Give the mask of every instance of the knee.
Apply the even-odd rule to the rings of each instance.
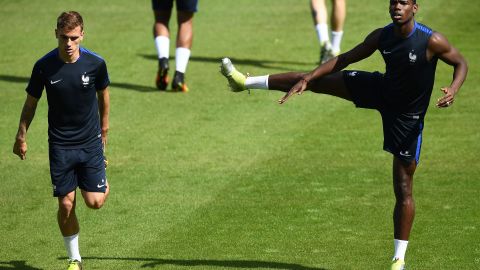
[[[105,193],[97,192],[86,192],[82,190],[82,195],[84,199],[86,206],[92,209],[101,209],[104,204],[106,200],[109,193],[109,185],[107,181],[106,186],[107,184]]]
[[[74,212],[75,208],[75,202],[65,199],[63,199],[59,201],[59,211],[61,215],[65,216],[69,216]]]
[[[403,181],[399,183],[396,189],[396,200],[404,204],[411,204],[413,200],[413,194],[411,185],[407,182],[405,181]]]
[[[92,200],[86,200],[85,202],[87,206],[88,207],[92,209],[101,209],[104,204],[104,199],[94,199]]]
[[[397,197],[397,203],[398,203],[404,206],[413,206],[414,204],[414,200],[412,195],[410,192],[410,194],[403,196]]]
[[[399,201],[407,201],[412,200],[413,194],[411,180],[409,177],[404,177],[400,178],[397,178],[397,180],[395,184],[395,194],[398,202]]]

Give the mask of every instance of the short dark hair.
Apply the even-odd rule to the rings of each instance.
[[[74,11],[69,11],[67,12],[62,12],[58,18],[57,19],[57,29],[62,29],[70,31],[79,26],[81,27],[81,30],[83,30],[83,19],[81,15],[78,12]]]

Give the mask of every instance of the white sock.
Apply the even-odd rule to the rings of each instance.
[[[394,253],[393,260],[398,259],[404,260],[405,259],[405,255],[408,243],[408,241],[402,240],[394,239],[395,252]]]
[[[168,37],[164,36],[157,36],[155,39],[155,43],[159,59],[162,58],[169,58],[169,51],[170,41]]]
[[[248,89],[264,89],[268,90],[268,81],[269,75],[265,75],[263,76],[248,77],[246,78],[245,87]]]
[[[321,44],[323,44],[325,42],[329,41],[329,37],[328,24],[324,23],[320,23],[315,26],[318,39],[320,43]]]
[[[339,53],[340,51],[340,47],[343,34],[343,31],[337,31],[339,32],[333,31],[331,32],[332,36],[332,49],[334,53]]]
[[[175,62],[176,62],[176,71],[178,71],[184,73],[185,73],[190,56],[191,52],[190,49],[186,48],[185,48],[180,47],[176,48]]]
[[[79,252],[79,248],[78,239],[79,234],[78,233],[76,234],[71,236],[63,237],[64,239],[64,244],[67,251],[67,256],[68,254],[69,259],[81,261],[81,257]]]

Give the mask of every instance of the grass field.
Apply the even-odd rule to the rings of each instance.
[[[283,95],[278,92],[254,91],[250,94],[229,92],[224,79],[218,72],[219,59],[229,55],[240,70],[256,75],[313,68],[319,55],[307,0],[201,0],[195,19],[194,45],[186,79],[191,90],[188,94],[158,92],[153,87],[157,64],[152,35],[153,18],[149,1],[108,1],[0,0],[0,263],[0,269],[65,269],[66,255],[56,221],[57,200],[52,198],[48,162],[46,97],[42,98],[28,133],[29,150],[26,161],[20,161],[11,151],[25,94],[24,90],[35,61],[56,46],[54,31],[56,17],[64,10],[78,10],[84,16],[86,36],[83,45],[106,58],[111,81],[111,112],[108,154],[110,165],[107,171],[112,192],[105,207],[98,211],[87,209],[80,198],[76,209],[81,224],[80,247],[85,269],[283,269],[297,270],[387,269],[393,252],[392,211],[394,200],[391,184],[391,156],[382,150],[381,120],[377,112],[355,109],[352,104],[332,97],[307,93],[280,106],[275,101]],[[440,94],[439,88],[451,81],[451,67],[439,63],[432,102],[425,124],[421,162],[416,174],[414,191],[417,213],[407,255],[408,269],[480,269],[480,109],[479,5],[474,1],[429,0],[420,2],[418,20],[445,34],[469,61],[470,73],[453,107],[445,110],[436,109],[432,104]],[[387,0],[349,1],[343,48],[351,48],[375,28],[389,23]],[[382,57],[378,54],[367,60],[356,64],[352,68],[383,71]],[[176,29],[175,19],[171,21],[172,31]]]

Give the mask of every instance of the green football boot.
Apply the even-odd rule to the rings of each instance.
[[[392,270],[404,270],[405,268],[405,261],[400,259],[396,259],[392,262],[391,269]]]
[[[230,87],[231,91],[236,92],[240,92],[246,90],[245,84],[246,80],[246,76],[237,70],[236,70],[231,61],[229,58],[223,58],[222,62],[220,67],[222,75],[223,75],[227,78],[229,87]]]
[[[82,263],[80,261],[76,260],[69,260],[68,262],[68,266],[67,270],[82,270]]]

